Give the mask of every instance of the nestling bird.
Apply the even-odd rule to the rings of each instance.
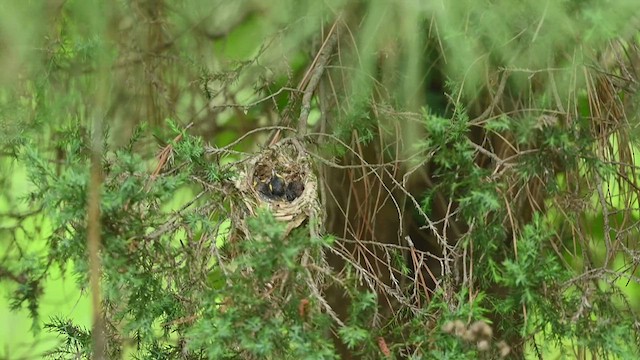
[[[262,182],[259,182],[257,185],[257,189],[259,192],[265,196],[270,198],[271,196],[270,183],[266,181]]]
[[[287,200],[290,202],[301,196],[304,190],[304,185],[301,181],[297,180],[291,182],[287,185],[286,192],[285,190]]]
[[[276,174],[274,174],[271,179],[269,183],[269,189],[272,196],[277,198],[281,197],[285,195],[285,182],[283,178]]]

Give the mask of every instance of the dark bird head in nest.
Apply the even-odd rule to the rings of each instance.
[[[276,174],[274,174],[271,179],[269,183],[269,189],[271,193],[274,197],[281,197],[286,194],[285,193],[285,182],[283,178]]]
[[[271,196],[271,192],[269,186],[269,182],[263,181],[265,182],[259,182],[257,185],[257,190],[263,195],[269,197]]]
[[[277,200],[281,199],[285,194],[286,184],[284,179],[280,176],[274,173],[270,180],[259,183],[257,189],[263,195],[270,199]]]
[[[290,182],[287,186],[286,191],[285,190],[287,200],[291,202],[292,201],[301,196],[304,190],[304,184],[299,180],[295,180]]]

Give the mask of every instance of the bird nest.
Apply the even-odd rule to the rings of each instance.
[[[240,195],[241,203],[233,207],[232,216],[236,228],[246,235],[250,234],[245,219],[256,215],[258,209],[263,208],[269,209],[277,220],[287,224],[285,235],[310,219],[312,236],[317,236],[322,229],[321,208],[318,196],[318,182],[312,168],[311,160],[300,143],[297,139],[286,139],[252,156],[239,164],[239,175],[235,183],[235,188]]]

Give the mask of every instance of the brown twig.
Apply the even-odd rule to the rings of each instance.
[[[298,138],[302,138],[306,132],[307,122],[311,106],[311,100],[327,65],[330,57],[337,43],[338,37],[338,26],[342,20],[339,16],[332,26],[320,49],[306,73],[297,88],[297,90],[303,93],[302,105],[300,115],[298,121]],[[268,142],[268,146],[272,146],[280,139],[281,133],[279,129]]]
[[[306,132],[307,123],[310,110],[312,97],[319,83],[331,55],[337,43],[338,36],[337,27],[340,20],[339,17],[330,30],[328,35],[323,44],[314,61],[312,75],[305,89],[302,101],[302,106],[300,116],[298,122],[298,137],[300,138],[304,136]]]
[[[0,280],[4,279],[2,278],[7,278],[17,283],[22,284],[26,284],[28,280],[26,276],[23,274],[18,275],[14,273],[7,268],[0,266]]]
[[[158,164],[151,175],[149,181],[146,185],[146,191],[149,191],[150,186],[152,182],[156,179],[162,169],[167,162],[170,156],[173,151],[173,145],[181,140],[183,136],[182,134],[178,134],[173,140],[173,142],[164,147],[158,155]],[[194,122],[190,122],[184,129],[184,131],[188,130],[189,128],[193,126]]]
[[[101,244],[100,203],[100,194],[102,182],[101,148],[99,144],[102,136],[101,125],[95,126],[94,143],[91,156],[90,182],[88,192],[88,210],[87,208],[88,232],[87,243],[90,268],[90,283],[93,312],[93,328],[92,332],[93,348],[93,359],[105,359],[106,338],[104,319],[102,313],[101,288],[101,277],[102,273],[100,256],[99,255]],[[100,121],[94,121],[95,124]]]

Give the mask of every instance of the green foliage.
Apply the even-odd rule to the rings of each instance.
[[[569,358],[568,343],[602,357],[637,358],[638,314],[630,311],[630,296],[614,284],[624,272],[635,272],[637,250],[632,234],[637,218],[637,151],[636,124],[635,69],[595,63],[637,63],[636,0],[522,2],[457,0],[444,2],[330,0],[325,2],[196,0],[184,2],[70,1],[43,7],[33,2],[5,2],[0,13],[0,237],[2,243],[0,279],[6,285],[12,311],[27,310],[35,334],[42,328],[59,336],[60,344],[47,355],[54,359],[91,358],[91,332],[70,319],[55,316],[43,323],[42,301],[59,271],[84,293],[89,285],[87,201],[90,187],[91,140],[103,126],[100,200],[102,297],[109,356],[145,359],[222,359],[227,358],[338,359],[342,345],[363,358],[384,358],[386,345],[393,357],[454,359],[498,357],[498,347],[483,350],[473,341],[443,330],[450,324],[488,323],[514,349],[530,344],[553,348]],[[229,190],[239,174],[228,164],[259,148],[264,124],[295,127],[303,84],[310,80],[306,70],[339,13],[339,41],[311,103],[311,112],[323,114],[316,126],[327,134],[304,144],[326,158],[341,157],[347,170],[349,157],[367,173],[383,174],[390,196],[415,196],[418,205],[410,210],[426,238],[433,235],[427,220],[448,231],[447,239],[435,239],[438,250],[446,250],[430,289],[422,289],[405,249],[385,253],[402,284],[382,295],[355,263],[333,270],[324,259],[343,244],[329,236],[310,236],[307,227],[290,232],[266,210],[246,219],[248,234],[239,233],[229,216],[241,203]],[[415,159],[433,185],[405,194],[398,189],[404,164],[365,165],[359,156],[371,149],[386,159],[400,159],[417,142],[420,153]],[[322,297],[330,287],[344,296],[339,322]],[[411,302],[390,315],[380,310],[412,291]],[[509,76],[504,89],[496,91],[494,75]],[[27,170],[27,184],[16,183],[14,171]],[[426,103],[437,105],[421,114],[410,113]],[[614,261],[623,260],[631,270],[613,268]],[[234,142],[250,130],[259,135]],[[376,186],[359,180],[347,186]],[[400,208],[401,198],[384,200]],[[158,143],[164,152],[153,159]],[[452,235],[454,222],[462,231]]]
[[[221,218],[219,213],[227,203],[214,199],[222,194],[211,193],[208,202],[192,201],[180,207],[178,211],[164,211],[164,206],[175,199],[175,193],[187,189],[188,178],[199,178],[215,187],[231,175],[225,175],[210,183],[204,167],[223,175],[228,173],[214,163],[206,162],[201,140],[182,132],[184,141],[175,144],[174,161],[181,172],[152,178],[146,173],[144,160],[124,148],[106,152],[103,157],[104,178],[101,201],[103,285],[104,307],[107,315],[110,354],[129,352],[126,339],[135,340],[137,345],[133,351],[137,358],[174,358],[177,353],[188,354],[188,358],[237,358],[241,354],[263,358],[324,359],[336,358],[333,342],[327,336],[333,321],[320,308],[307,282],[315,280],[300,259],[322,257],[323,248],[331,244],[331,238],[313,238],[298,229],[285,237],[284,226],[265,211],[247,222],[252,234],[237,244],[227,243],[221,251],[238,252],[229,263],[221,264],[211,257],[210,246],[217,246],[216,235],[221,227],[213,225]],[[88,285],[86,196],[89,179],[87,150],[82,136],[70,136],[59,143],[68,154],[63,172],[58,175],[53,165],[29,145],[21,151],[31,165],[29,173],[35,187],[29,197],[34,204],[40,204],[51,219],[52,231],[47,252],[30,260],[26,256],[21,259],[22,271],[32,277],[42,276],[48,266],[58,266],[64,270],[71,269],[81,287]],[[87,359],[91,351],[91,335],[68,320],[54,318],[44,327],[63,338],[63,345],[50,353],[52,358],[67,358],[71,353]],[[29,281],[15,291],[13,296],[15,309],[26,301],[37,326],[38,282]],[[206,284],[201,280],[209,277],[213,280]]]
[[[336,136],[344,141],[349,142],[355,133],[359,136],[356,137],[361,144],[366,144],[373,140],[375,134],[376,120],[371,113],[371,105],[367,98],[360,94],[360,97],[356,97],[350,108],[346,110],[346,113],[341,121],[335,124],[335,128],[334,132]],[[340,153],[340,149],[338,147],[338,155],[344,155]]]
[[[543,250],[549,236],[552,235],[552,230],[545,227],[541,216],[536,216],[531,224],[526,225],[522,231],[521,238],[517,240],[517,258],[513,259],[507,259],[503,262],[504,272],[497,281],[502,284],[516,291],[511,297],[516,301],[515,305],[526,304],[534,304],[538,289],[544,284],[548,284],[553,281],[566,281],[569,273],[563,272],[556,258],[552,256],[545,256]]]
[[[91,358],[91,345],[92,341],[91,332],[78,326],[74,325],[72,321],[68,319],[63,319],[59,317],[54,317],[45,325],[45,329],[51,332],[56,333],[63,338],[63,342],[58,347],[47,354],[47,357],[53,359],[82,358]]]
[[[161,211],[159,207],[174,198],[176,192],[185,187],[189,173],[182,173],[169,177],[150,178],[140,157],[121,148],[104,154],[103,163],[104,180],[101,199],[101,215],[103,247],[102,258],[104,273],[103,291],[105,308],[109,309],[111,326],[119,323],[124,335],[134,337],[142,344],[148,344],[172,338],[170,327],[162,326],[164,335],[157,335],[160,326],[185,316],[187,307],[183,297],[185,285],[198,292],[199,287],[188,286],[191,271],[204,271],[199,260],[193,265],[197,255],[186,248],[180,234],[203,229],[202,223],[209,220],[201,203],[188,211],[174,213]],[[86,197],[89,180],[87,146],[76,130],[75,134],[60,141],[60,145],[65,153],[65,164],[59,175],[52,164],[28,144],[22,151],[29,166],[29,175],[34,187],[28,198],[47,214],[51,222],[52,232],[48,239],[48,251],[33,259],[33,270],[23,269],[24,273],[34,276],[52,266],[59,266],[63,271],[70,268],[82,288],[88,283]],[[35,326],[37,322],[37,294],[21,286],[14,295],[16,306],[25,300],[29,302]],[[44,327],[68,337],[72,335],[66,329],[74,329],[72,324],[55,319]],[[202,152],[188,148],[175,158],[180,160],[201,161]],[[110,348],[116,352],[122,351],[120,341],[110,337]],[[69,341],[74,347],[87,346],[87,342]],[[181,224],[165,229],[168,224],[177,223]],[[27,258],[23,258],[20,263],[27,264]],[[62,350],[55,353],[62,356]],[[169,270],[173,275],[167,277]]]
[[[323,239],[314,239],[300,231],[295,231],[289,236],[284,237],[284,224],[277,222],[269,212],[263,212],[248,222],[252,235],[236,245],[240,252],[224,269],[225,284],[204,292],[201,306],[202,312],[200,318],[187,335],[189,346],[192,350],[204,349],[208,359],[243,358],[306,359],[331,359],[336,358],[332,341],[325,335],[330,331],[331,321],[327,314],[322,313],[307,284],[310,280],[308,270],[300,262],[302,257],[317,255],[328,242]],[[234,247],[233,243],[224,247]]]
[[[622,329],[630,329],[633,316],[611,304],[606,298],[616,292],[615,287],[608,290],[592,289],[599,294],[592,297],[577,289],[568,290],[567,285],[575,274],[572,269],[564,267],[552,246],[557,235],[544,217],[537,213],[519,232],[512,249],[501,242],[506,238],[503,220],[508,216],[502,195],[509,184],[526,184],[535,179],[543,178],[549,193],[557,193],[561,191],[554,173],[559,168],[576,171],[586,164],[599,175],[605,172],[612,177],[612,169],[593,155],[593,137],[586,131],[584,122],[576,121],[568,130],[553,124],[539,125],[540,118],[510,119],[504,115],[488,122],[486,129],[495,132],[510,132],[518,144],[526,146],[538,143],[539,149],[527,155],[522,155],[511,178],[498,178],[478,165],[476,152],[467,135],[470,130],[464,111],[456,106],[453,118],[447,119],[424,112],[424,127],[428,137],[422,144],[421,152],[432,156],[432,175],[439,183],[422,197],[421,205],[427,214],[437,193],[456,200],[460,215],[473,227],[461,239],[466,248],[473,248],[473,263],[476,280],[484,289],[499,286],[506,290],[506,294],[480,294],[473,303],[479,311],[474,313],[450,312],[450,300],[439,303],[437,298],[432,299],[431,307],[443,312],[438,319],[453,321],[457,319],[484,319],[485,313],[499,314],[499,320],[493,327],[506,338],[526,338],[538,333],[544,344],[554,344],[562,350],[568,338],[599,356],[613,354],[626,358],[637,357],[637,347],[622,345],[634,343],[637,336],[636,332]],[[477,350],[455,336],[443,335],[435,342],[447,345],[448,353],[436,348],[430,354],[437,358],[472,358],[480,356]],[[616,324],[615,329],[605,335],[598,330],[603,323]],[[534,313],[525,319],[518,316],[522,309],[528,309]],[[465,285],[457,291],[463,298],[458,303],[464,303]],[[585,304],[587,297],[595,303]]]

